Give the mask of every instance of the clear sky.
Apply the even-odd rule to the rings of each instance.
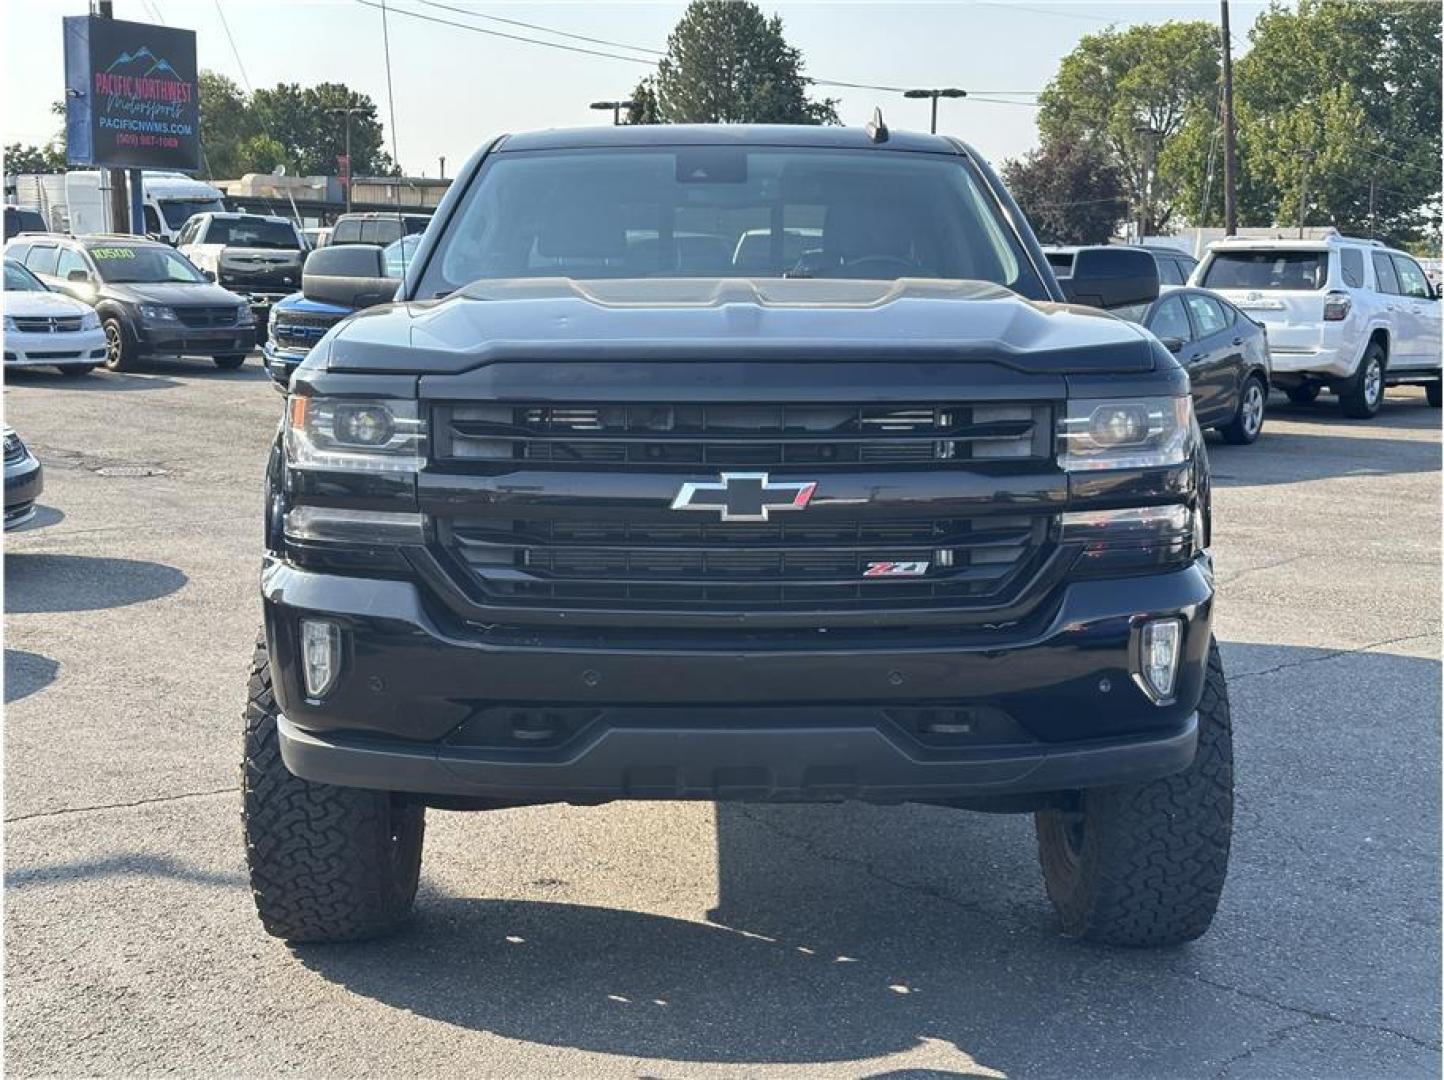
[[[447,176],[490,135],[498,132],[610,122],[610,115],[587,110],[589,101],[626,96],[650,64],[568,52],[422,21],[404,11],[605,52],[625,52],[479,17],[492,16],[644,48],[661,49],[686,3],[545,2],[500,4],[444,0],[450,11],[415,0],[388,0],[398,153],[406,172],[436,176],[441,154],[447,157]],[[787,38],[803,52],[809,75],[832,80],[898,86],[959,86],[979,98],[1039,91],[1081,36],[1111,24],[1218,18],[1218,2],[1048,2],[764,2],[763,9],[782,15]],[[225,73],[244,86],[341,81],[373,97],[388,120],[381,12],[356,0],[114,0],[116,18],[188,27],[197,31],[200,67]],[[61,15],[85,13],[86,0],[0,0],[3,5],[3,142],[45,142],[59,126],[47,109],[63,92]],[[940,102],[939,130],[967,138],[996,163],[1036,146],[1035,109],[1029,105],[967,99]],[[927,130],[929,103],[871,90],[827,88],[826,95],[840,98],[843,123],[864,124],[878,104],[893,127]],[[1230,8],[1237,52],[1264,1],[1234,0]],[[219,12],[235,38],[233,51]]]

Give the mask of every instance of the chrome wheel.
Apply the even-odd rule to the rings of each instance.
[[[1255,437],[1262,427],[1265,405],[1265,396],[1262,388],[1256,380],[1250,380],[1246,386],[1241,406],[1241,420],[1245,434],[1251,438]]]
[[[1382,394],[1383,382],[1382,367],[1377,359],[1371,359],[1366,369],[1363,388],[1365,401],[1372,407],[1378,403]]]
[[[124,345],[119,325],[113,321],[107,321],[104,325],[104,329],[106,341],[106,351],[105,366],[113,369],[121,365]]]

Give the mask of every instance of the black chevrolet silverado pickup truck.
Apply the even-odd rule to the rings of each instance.
[[[1225,879],[1232,822],[1231,728],[1223,671],[1212,635],[1209,470],[1184,371],[1147,331],[1085,306],[1147,303],[1159,286],[1147,253],[1093,251],[1060,289],[1024,217],[985,161],[952,138],[840,128],[657,126],[502,136],[479,151],[453,183],[391,303],[360,312],[330,330],[295,373],[268,472],[262,634],[246,706],[243,797],[251,886],[265,929],[291,941],[345,940],[382,933],[403,919],[417,891],[425,811],[637,799],[910,801],[1035,815],[1045,882],[1066,934],[1122,945],[1178,944],[1208,929]]]

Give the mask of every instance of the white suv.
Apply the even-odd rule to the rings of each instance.
[[[1324,385],[1337,392],[1345,416],[1368,419],[1377,413],[1387,384],[1424,383],[1430,405],[1441,404],[1441,306],[1438,294],[1414,258],[1376,242],[1332,235],[1320,240],[1227,239],[1211,245],[1189,282],[1221,294],[1267,328],[1272,361],[1272,382],[1298,404],[1313,401]]]

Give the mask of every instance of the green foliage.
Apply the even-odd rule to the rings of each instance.
[[[1153,166],[1153,182],[1146,213],[1148,233],[1162,231],[1180,208],[1180,155],[1172,146],[1198,111],[1209,117],[1216,111],[1220,55],[1217,31],[1206,22],[1169,22],[1085,35],[1061,64],[1058,72],[1040,97],[1039,128],[1045,145],[1079,143],[1095,148],[1120,170],[1125,192],[1133,207],[1143,208],[1147,178]]]
[[[208,178],[236,178],[247,172],[259,170],[251,166],[252,159],[241,153],[242,144],[259,134],[258,122],[242,89],[229,78],[214,72],[202,71],[199,77],[199,91],[204,174]]]
[[[1106,242],[1127,210],[1120,170],[1112,164],[1105,151],[1088,143],[1052,141],[1020,160],[1004,163],[1003,178],[1042,242],[1062,244],[1089,244]]]
[[[808,98],[800,51],[786,42],[780,17],[767,17],[751,0],[693,0],[668,39],[667,54],[659,63],[656,84],[657,112],[664,123],[739,123],[838,124],[835,99],[815,101]]]
[[[1308,164],[1308,198],[1304,216],[1307,224],[1332,224],[1347,233],[1370,233],[1370,186],[1374,188],[1373,234],[1402,243],[1438,229],[1441,152],[1441,9],[1438,4],[1371,0],[1299,0],[1295,10],[1277,4],[1260,17],[1250,32],[1252,48],[1235,66],[1241,165],[1251,187],[1259,192],[1248,223],[1291,223],[1297,221],[1305,160]]]
[[[654,81],[649,77],[639,81],[631,96],[634,105],[627,110],[625,123],[632,125],[662,123]]]
[[[13,143],[5,146],[3,150],[3,170],[6,175],[17,174],[42,174],[63,172],[66,168],[64,148],[58,148],[53,144],[41,147]]]
[[[384,135],[374,101],[340,83],[324,83],[305,88],[297,84],[279,84],[274,88],[256,90],[250,104],[261,130],[283,149],[284,159],[301,175],[337,173],[337,157],[345,152],[346,117],[330,113],[328,109],[355,106],[363,110],[350,116],[352,175],[394,175],[397,169],[383,148]],[[267,162],[256,171],[269,171],[278,162]]]

